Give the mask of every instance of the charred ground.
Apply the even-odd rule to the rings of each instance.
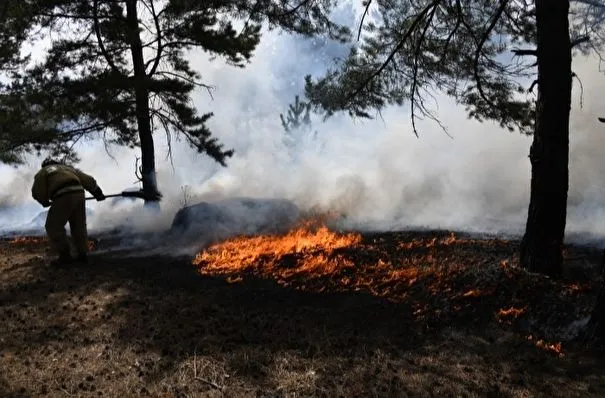
[[[234,267],[208,263],[217,259],[211,253],[195,267],[190,257],[126,257],[108,252],[93,254],[90,266],[56,271],[45,266],[46,242],[26,239],[17,242],[7,239],[0,243],[0,396],[9,396],[369,396],[602,396],[605,392],[603,353],[588,351],[575,343],[572,323],[588,316],[597,294],[600,252],[591,248],[568,247],[565,280],[555,281],[517,268],[518,242],[487,238],[483,239],[440,231],[363,234],[354,243],[329,250],[313,246],[301,251],[247,256]],[[223,247],[222,260],[230,259]]]

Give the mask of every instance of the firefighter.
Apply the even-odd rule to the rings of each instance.
[[[31,190],[33,198],[44,207],[50,207],[47,216],[45,227],[46,232],[52,247],[59,257],[51,262],[51,266],[65,266],[76,262],[87,263],[88,243],[85,201],[85,190],[91,193],[97,201],[105,200],[105,195],[93,177],[73,167],[48,157],[42,162],[41,169],[35,176],[33,185]],[[72,257],[69,242],[64,228],[69,221],[71,235],[77,254],[76,258]]]

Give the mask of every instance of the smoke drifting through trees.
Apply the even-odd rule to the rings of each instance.
[[[167,215],[157,221],[157,228],[168,225],[182,198],[181,185],[190,185],[193,198],[241,195],[290,198],[303,207],[315,205],[342,210],[351,222],[369,228],[428,226],[477,230],[522,232],[527,210],[529,183],[529,153],[530,138],[508,133],[491,123],[481,124],[466,119],[463,109],[440,97],[438,114],[450,128],[452,140],[430,121],[422,122],[422,139],[413,138],[408,111],[390,108],[373,122],[352,121],[345,117],[314,124],[323,147],[322,153],[313,145],[301,145],[298,163],[292,163],[282,142],[283,132],[279,117],[300,91],[300,77],[310,71],[318,73],[329,64],[332,54],[319,54],[299,50],[308,46],[302,39],[270,34],[256,52],[254,62],[244,70],[236,70],[208,62],[202,54],[196,54],[190,59],[217,88],[212,99],[201,89],[194,95],[195,105],[203,110],[213,108],[215,116],[208,124],[221,142],[237,151],[226,170],[190,151],[183,143],[174,142],[174,170],[165,155],[166,143],[158,139],[158,181],[164,187],[165,199],[161,207]],[[605,235],[602,188],[605,184],[605,161],[601,159],[603,126],[594,118],[605,109],[601,94],[605,88],[605,77],[598,71],[598,60],[575,58],[574,69],[584,84],[584,106],[580,110],[577,86],[572,98],[570,185],[568,232],[585,231],[598,235]],[[82,167],[96,174],[108,193],[133,186],[135,152],[124,149],[111,149],[116,162],[107,157],[102,146],[87,145],[82,152]],[[23,204],[29,201],[29,179],[21,176],[16,184],[11,170],[1,168],[3,177],[0,187],[16,193]],[[132,210],[130,204],[114,209],[107,203],[94,204],[96,215],[91,218],[93,228],[101,220],[119,221]],[[140,221],[147,228],[156,227],[156,221]],[[32,217],[41,209],[32,208]],[[39,167],[37,162],[31,162],[31,168]]]

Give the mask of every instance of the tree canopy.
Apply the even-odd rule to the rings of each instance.
[[[291,4],[281,1],[217,1],[203,2],[191,0],[94,0],[85,2],[72,0],[30,0],[35,13],[33,21],[15,16],[10,23],[35,25],[50,45],[41,60],[16,74],[0,93],[0,121],[4,132],[0,140],[1,161],[17,162],[23,153],[35,149],[46,149],[69,156],[75,156],[73,143],[88,137],[101,137],[108,143],[133,147],[141,145],[146,138],[146,130],[176,133],[198,151],[207,154],[223,165],[233,151],[225,148],[213,137],[206,124],[213,112],[199,113],[191,102],[191,94],[195,88],[211,89],[211,83],[203,82],[201,73],[193,68],[187,59],[187,51],[198,48],[234,67],[245,67],[259,42],[263,25],[307,36],[324,34],[336,40],[346,40],[348,33],[346,29],[330,21],[329,12],[336,2],[326,0]],[[9,50],[17,49],[21,42],[19,36],[9,33],[12,41],[7,41]]]
[[[458,0],[392,1],[366,1],[366,8],[358,34],[361,41],[340,66],[332,69],[321,79],[306,78],[306,93],[311,102],[329,115],[339,111],[347,111],[352,116],[371,117],[370,112],[387,106],[409,104],[414,131],[417,135],[416,123],[417,117],[428,117],[438,121],[427,101],[438,91],[444,92],[466,107],[469,116],[479,120],[494,120],[504,128],[530,134],[533,130],[533,101],[524,94],[528,88],[525,84],[535,71],[533,61],[514,57],[510,49],[535,42],[535,18],[531,7],[522,1],[479,2]],[[375,13],[368,12],[374,4]]]

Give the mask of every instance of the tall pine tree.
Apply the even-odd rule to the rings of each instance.
[[[418,135],[416,120],[421,115],[440,122],[427,105],[426,98],[437,92],[445,92],[465,107],[470,116],[480,121],[492,119],[508,130],[534,135],[530,156],[532,167],[530,204],[521,253],[522,263],[531,270],[557,276],[561,271],[568,188],[569,116],[571,101],[571,54],[573,46],[586,40],[582,37],[569,38],[571,29],[568,20],[569,0],[536,0],[535,4],[511,0],[484,2],[456,0],[429,0],[417,1],[401,0],[387,2],[376,1],[377,20],[364,24],[365,37],[340,67],[329,71],[326,76],[318,80],[306,79],[306,93],[311,102],[329,115],[339,111],[347,111],[351,116],[370,117],[370,112],[391,105],[409,104],[413,132]],[[537,84],[537,100],[523,94],[526,89],[520,82],[529,78],[535,79],[528,90],[533,91]],[[510,52],[518,46],[530,47],[514,51],[521,61],[512,63]],[[373,2],[369,0],[366,4],[366,15]],[[581,7],[590,6],[587,2],[579,1]]]

